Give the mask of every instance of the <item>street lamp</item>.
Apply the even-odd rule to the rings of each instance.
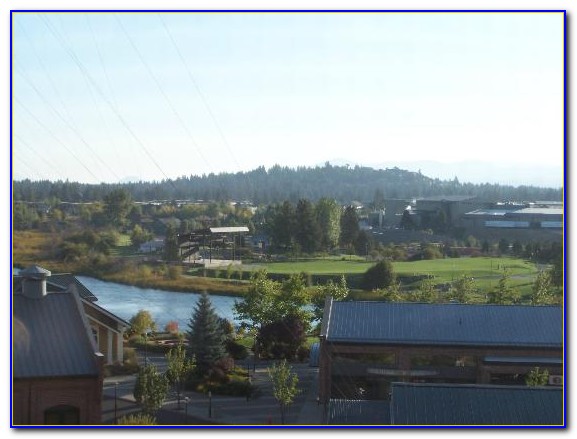
[[[117,388],[119,383],[115,381],[114,386],[114,419],[116,424],[118,423],[117,412]]]
[[[185,397],[184,399],[185,405],[185,424],[188,424],[188,409],[189,397]]]
[[[212,395],[210,390],[208,391],[209,405],[209,418],[213,417],[212,416]]]

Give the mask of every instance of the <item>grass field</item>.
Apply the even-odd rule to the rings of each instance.
[[[535,274],[537,270],[534,264],[520,259],[501,257],[497,258],[482,257],[478,258],[453,258],[417,261],[411,262],[393,262],[395,272],[400,275],[431,274],[439,281],[447,282],[464,274],[473,277],[500,276],[505,268],[509,269],[512,276],[529,275]],[[262,264],[244,265],[245,270],[266,269],[269,273],[286,274],[305,272],[313,274],[358,274],[363,273],[376,263],[362,260],[332,259],[319,259],[303,260],[292,262],[277,262]]]
[[[411,262],[394,262],[393,267],[398,276],[406,276],[433,275],[435,283],[448,283],[456,280],[463,275],[474,278],[478,289],[485,292],[489,291],[496,286],[505,269],[508,269],[511,275],[510,283],[513,287],[518,288],[522,295],[529,294],[533,280],[537,272],[537,267],[532,263],[521,259],[505,257],[481,257],[477,258],[453,258],[417,261]],[[265,268],[270,274],[288,274],[304,272],[311,274],[336,275],[359,275],[375,264],[358,258],[350,259],[346,258],[334,258],[303,260],[292,262],[277,262],[262,264],[247,265],[243,268],[247,271]]]

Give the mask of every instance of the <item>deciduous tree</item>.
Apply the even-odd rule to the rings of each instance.
[[[137,403],[141,405],[145,413],[154,416],[157,411],[162,407],[168,393],[168,381],[166,377],[158,372],[156,366],[151,363],[141,368],[136,379],[134,391],[134,397]]]
[[[166,376],[169,383],[175,387],[177,394],[177,403],[179,409],[180,407],[180,403],[182,387],[186,377],[194,368],[194,361],[191,359],[186,357],[186,351],[184,345],[181,341],[176,348],[170,349],[166,355],[167,365],[167,369]]]
[[[129,320],[131,326],[130,331],[132,334],[136,334],[141,335],[147,333],[151,331],[156,331],[156,324],[150,312],[142,309]]]
[[[284,359],[279,363],[275,363],[272,367],[268,369],[269,376],[271,380],[273,388],[273,395],[279,404],[281,413],[281,423],[284,424],[286,409],[294,402],[294,398],[298,395],[299,391],[298,386],[298,376],[293,372],[291,367]]]

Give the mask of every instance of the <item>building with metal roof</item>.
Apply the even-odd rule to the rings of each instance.
[[[550,387],[476,385],[427,384],[393,383],[390,405],[390,425],[449,426],[509,426],[564,426],[564,398],[562,389]]]
[[[331,399],[328,404],[327,408],[326,423],[330,425],[390,425],[390,401],[386,400],[359,400]]]
[[[325,402],[332,398],[359,399],[380,399],[389,397],[391,383],[396,381],[419,382],[519,384],[524,382],[524,377],[535,366],[545,366],[552,376],[563,378],[563,310],[557,306],[524,306],[367,302],[336,302],[328,297],[325,307],[320,337],[319,386],[320,400]]]
[[[73,275],[69,273],[53,274],[39,266],[32,266],[23,270],[17,275],[13,276],[13,294],[22,293],[24,284],[31,281],[26,278],[43,278],[45,287],[47,293],[67,291],[73,287],[78,294],[80,298],[93,335],[100,351],[104,356],[105,364],[123,363],[123,342],[124,332],[131,324],[97,305],[97,297]]]
[[[19,289],[13,291],[12,304],[12,425],[49,424],[100,424],[103,357],[96,344],[83,308],[83,302],[74,284],[62,291],[50,291],[47,287],[48,270],[23,270]]]

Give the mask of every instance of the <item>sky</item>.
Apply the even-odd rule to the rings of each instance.
[[[23,13],[12,14],[13,136],[13,179],[70,180],[91,183],[162,179],[213,173],[247,171],[262,166],[317,166],[329,161],[373,166],[425,160],[454,165],[461,182],[468,179],[458,172],[462,162],[475,161],[531,168],[526,178],[529,185],[542,167],[544,173],[559,172],[558,183],[562,185],[563,138],[563,13],[184,13]]]
[[[0,69],[1,83],[0,91],[5,105],[0,106],[0,122],[7,146],[13,140],[12,149],[6,148],[3,158],[5,184],[1,192],[5,206],[10,204],[10,178],[65,178],[93,183],[95,180],[110,181],[138,175],[148,179],[163,178],[163,172],[170,176],[174,175],[207,172],[209,166],[223,170],[250,169],[257,160],[265,166],[273,162],[290,165],[294,163],[314,163],[338,157],[357,162],[366,157],[368,162],[383,162],[389,157],[401,160],[412,160],[428,157],[433,148],[444,153],[445,161],[480,157],[493,162],[505,156],[514,163],[533,161],[535,165],[552,163],[558,166],[563,161],[562,138],[562,94],[559,90],[563,87],[559,57],[549,57],[553,53],[559,53],[560,24],[550,23],[557,20],[556,16],[546,15],[544,19],[550,21],[534,27],[517,25],[503,28],[494,23],[487,22],[484,30],[472,25],[470,17],[467,25],[431,25],[428,29],[422,21],[394,34],[391,32],[399,25],[388,24],[371,28],[370,38],[380,32],[380,41],[386,38],[385,31],[390,31],[390,41],[405,41],[403,52],[398,44],[381,45],[382,52],[365,52],[369,45],[358,45],[352,52],[343,50],[361,38],[365,29],[364,24],[354,27],[359,34],[346,45],[333,49],[333,59],[331,64],[321,56],[322,50],[314,51],[313,42],[325,41],[328,45],[333,38],[329,31],[317,26],[319,33],[296,52],[284,55],[277,51],[278,43],[270,50],[271,34],[258,34],[259,28],[251,28],[250,32],[260,35],[261,48],[243,52],[244,64],[238,64],[236,70],[224,71],[217,69],[217,53],[226,55],[220,62],[231,60],[238,49],[232,50],[240,40],[238,33],[227,41],[217,38],[233,31],[227,28],[215,35],[206,34],[186,37],[187,27],[181,24],[179,32],[173,27],[169,27],[172,36],[187,65],[183,67],[171,41],[164,35],[165,55],[158,64],[152,64],[152,49],[160,40],[145,46],[136,36],[148,34],[149,28],[136,33],[126,17],[121,22],[159,82],[163,78],[159,70],[175,64],[174,82],[178,82],[177,92],[162,82],[163,89],[175,107],[178,99],[183,98],[190,107],[178,108],[189,124],[193,114],[203,114],[202,122],[194,120],[195,125],[186,125],[200,146],[181,146],[187,153],[175,158],[172,152],[172,142],[164,141],[157,144],[147,133],[157,127],[163,134],[158,138],[167,139],[171,130],[174,137],[186,138],[186,145],[191,144],[189,137],[143,64],[115,20],[108,19],[110,34],[98,26],[94,15],[90,15],[89,24],[82,25],[81,21],[87,22],[86,17],[78,18],[77,33],[83,29],[90,35],[82,39],[76,35],[66,34],[64,46],[37,17],[29,17],[20,24],[13,20],[14,34],[9,33],[11,10],[38,9],[62,10],[80,8],[78,0],[5,0],[0,3],[0,16],[3,24],[0,38],[4,69]],[[362,0],[362,7],[366,9],[462,9],[567,10],[569,19],[576,9],[577,0],[440,0],[431,5],[430,0]],[[292,87],[294,81],[274,88],[273,73],[282,66],[271,66],[265,71],[257,70],[255,58],[263,62],[273,50],[286,66],[290,65],[293,72],[297,71],[296,62],[308,51],[308,61],[317,65],[317,70],[306,69],[309,76],[318,71],[326,72],[325,76],[317,79],[317,97],[316,106],[297,105],[298,113],[291,113],[292,118],[283,120],[284,113],[299,100],[307,98],[302,88]],[[82,0],[82,8],[105,9],[177,9],[240,9],[237,0],[127,0]],[[242,9],[288,8],[293,9],[347,9],[359,7],[359,2],[342,0],[276,0],[273,7],[267,0],[243,0]],[[107,169],[78,137],[50,108],[22,76],[18,77],[15,70],[17,61],[21,70],[34,84],[48,102],[72,120],[84,139],[114,173]],[[389,54],[388,65],[364,72],[365,76],[351,77],[353,71],[362,72],[360,61],[372,60],[374,65],[384,52]],[[7,214],[3,222],[5,233],[0,233],[0,247],[7,249],[12,247],[11,223]],[[7,427],[10,423],[10,402],[5,397],[0,411],[6,432],[13,434],[15,430]],[[251,88],[241,88],[242,67],[258,72]],[[327,129],[316,129],[320,133],[316,139],[302,134],[300,123],[304,120],[313,128],[321,126]],[[102,94],[88,85],[92,81],[83,75],[78,65],[71,60],[77,56]],[[11,258],[6,250],[2,266],[4,280],[10,277]],[[570,48],[577,47],[573,40],[574,33],[568,30],[569,67],[575,57]],[[49,21],[58,32],[63,32],[65,20],[52,16]],[[8,336],[0,340],[4,359],[10,356]],[[408,102],[418,102],[420,97],[416,90],[427,90],[422,106],[410,106]],[[284,42],[287,47],[297,43],[300,33],[294,32]],[[376,138],[369,136],[376,118],[381,130]],[[576,113],[567,113],[567,125],[577,126]],[[356,95],[352,108],[344,106],[345,96]],[[156,121],[160,114],[167,118],[170,113],[174,114],[168,125]],[[212,60],[212,70],[200,63],[202,50],[206,59]],[[13,70],[9,67],[11,37],[14,45]],[[283,122],[292,127],[290,131],[273,129]],[[204,27],[205,31],[222,29],[222,23]],[[555,58],[551,64],[530,61],[533,55],[535,60]],[[445,43],[439,40],[452,29],[456,30]],[[568,260],[569,273],[577,271],[572,258]],[[8,139],[11,115],[14,119],[12,139]],[[6,361],[1,368],[7,378],[11,374]],[[387,435],[412,434],[406,431],[387,431]],[[16,96],[29,111],[17,109]],[[569,404],[567,418],[573,419],[574,406]],[[98,111],[109,115],[105,125],[99,116]],[[460,131],[468,142],[454,141]],[[14,78],[12,102],[10,92],[10,74]],[[447,126],[454,121],[453,130],[445,130],[439,119]],[[163,171],[161,172],[145,151],[157,160]],[[208,164],[204,163],[197,150],[201,145],[203,154]],[[363,132],[355,132],[353,122],[363,127]],[[369,94],[360,95],[363,85],[371,90]],[[369,148],[366,138],[381,145]],[[297,127],[302,144],[288,141],[297,138]],[[134,130],[144,149],[126,127]],[[200,98],[193,81],[197,84],[205,98]],[[84,50],[76,45],[82,42],[91,48]],[[230,97],[220,92],[225,90],[236,92]],[[570,102],[576,88],[568,89]],[[195,58],[185,58],[189,51],[194,51]],[[288,151],[281,150],[280,145],[290,144]],[[268,85],[266,94],[260,94],[265,88],[256,85]],[[233,151],[235,159],[229,163],[230,151]],[[569,375],[575,362],[568,362]],[[342,25],[341,33],[353,27]],[[315,435],[333,433],[315,430]],[[347,85],[346,94],[337,86]],[[48,49],[60,50],[59,57]],[[373,84],[383,79],[378,90]],[[500,435],[499,431],[491,430],[491,436]],[[450,102],[455,102],[456,109],[451,111]],[[252,150],[257,144],[260,149],[258,154]],[[422,35],[419,40],[410,40],[415,35]],[[502,102],[499,106],[491,104],[492,100]],[[203,435],[205,431],[197,430],[194,435]],[[500,43],[507,39],[511,43],[505,46]],[[427,135],[420,135],[424,128],[428,128]],[[198,131],[204,131],[203,136],[212,140],[204,140]],[[400,52],[391,60],[394,49]],[[116,434],[111,431],[106,431],[106,437]],[[44,125],[50,132],[37,123],[34,117]],[[507,429],[507,437],[516,432]],[[499,94],[497,87],[508,90]],[[118,109],[119,118],[115,113],[111,105]],[[208,431],[211,437],[220,432]],[[165,24],[169,25],[168,17],[163,17]],[[5,306],[8,311],[9,301],[6,297]],[[214,42],[220,41],[217,52]],[[429,51],[420,47],[429,44]],[[533,46],[540,49],[531,54]],[[552,45],[551,49],[543,50],[546,45]],[[510,133],[507,127],[517,127]],[[570,137],[566,148],[571,149]],[[342,53],[340,64],[336,57]],[[503,103],[509,95],[508,106]],[[460,47],[468,44],[471,50]],[[493,58],[483,55],[495,53]],[[42,157],[44,161],[36,161],[36,157]],[[299,430],[299,437],[307,433]],[[394,101],[387,96],[398,96]],[[15,112],[10,112],[9,101]],[[567,197],[576,191],[567,191]],[[27,19],[32,25],[24,26]],[[269,132],[273,132],[273,139],[269,138]],[[550,25],[553,30],[544,32]],[[567,154],[568,167],[571,156]],[[275,14],[268,14],[265,21]],[[83,167],[90,169],[94,177]],[[242,41],[247,45],[247,36]],[[89,41],[98,41],[90,46]],[[42,430],[43,436],[50,433]],[[514,67],[524,64],[525,68]],[[401,119],[403,124],[395,125]],[[202,100],[207,102],[209,111]],[[468,130],[472,125],[477,129]],[[164,24],[159,24],[164,32]],[[309,117],[300,116],[301,112]],[[500,119],[501,125],[495,124]],[[265,44],[269,44],[267,52]],[[16,134],[20,139],[18,144]]]

